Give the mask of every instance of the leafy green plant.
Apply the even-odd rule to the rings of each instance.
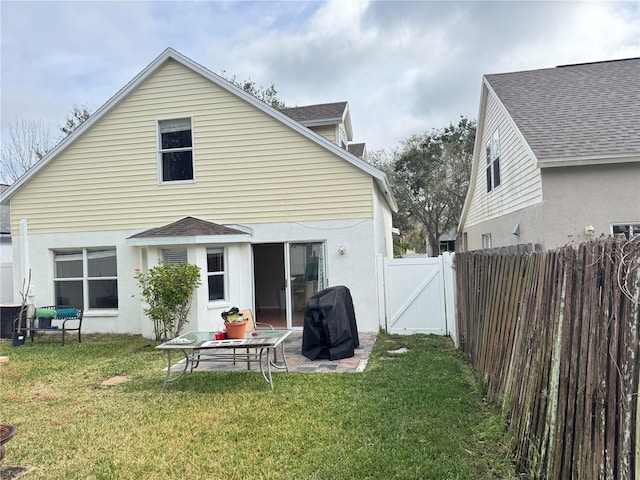
[[[153,321],[155,340],[164,341],[179,335],[186,322],[191,305],[193,292],[201,283],[199,266],[189,264],[173,264],[165,265],[161,264],[150,269],[147,273],[137,272],[135,277],[139,284],[144,301],[149,305],[144,312]]]

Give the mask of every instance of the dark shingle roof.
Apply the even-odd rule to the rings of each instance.
[[[486,75],[486,79],[505,107],[539,160],[640,155],[640,58],[574,65],[522,72]]]
[[[182,219],[164,226],[150,229],[131,236],[130,238],[174,237],[189,236],[203,236],[230,235],[245,234],[245,232],[214,223],[202,220],[192,217],[186,217]]]
[[[347,102],[333,102],[335,103],[330,103],[297,107],[289,107],[280,109],[281,112],[299,123],[311,122],[325,120],[337,120],[341,119],[347,106]]]
[[[365,149],[365,143],[352,143],[348,145],[348,152],[360,158],[363,158]]]

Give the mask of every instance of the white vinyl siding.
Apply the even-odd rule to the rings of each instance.
[[[478,154],[475,186],[465,224],[471,226],[533,205],[542,201],[542,187],[540,171],[503,107],[493,94],[489,92],[485,113],[485,120],[481,143],[481,150]],[[486,147],[495,131],[500,131],[500,187],[487,193],[486,168]]]
[[[372,177],[205,78],[174,61],[170,60],[39,173],[12,200],[13,231],[17,233],[19,218],[28,218],[30,233],[90,231],[146,228],[161,225],[183,217],[185,213],[219,223],[282,222],[372,217]],[[157,166],[157,121],[169,118],[192,118],[193,149],[197,154],[195,183],[158,185]]]

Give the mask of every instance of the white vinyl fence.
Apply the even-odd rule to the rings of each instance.
[[[457,345],[455,322],[455,273],[453,267],[454,254],[446,253],[438,257],[420,257],[397,259],[389,259],[379,258],[378,263],[378,278],[380,307],[384,314],[384,318],[380,325],[390,333],[401,334],[423,333],[451,336]]]

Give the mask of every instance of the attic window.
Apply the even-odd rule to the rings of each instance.
[[[158,121],[158,143],[160,176],[161,182],[190,181],[194,179],[193,153],[191,118],[180,118],[182,119],[164,120]]]
[[[500,157],[501,151],[499,133],[497,129],[492,136],[491,140],[488,143],[486,149],[486,172],[487,192],[490,192],[501,184],[500,163]]]

